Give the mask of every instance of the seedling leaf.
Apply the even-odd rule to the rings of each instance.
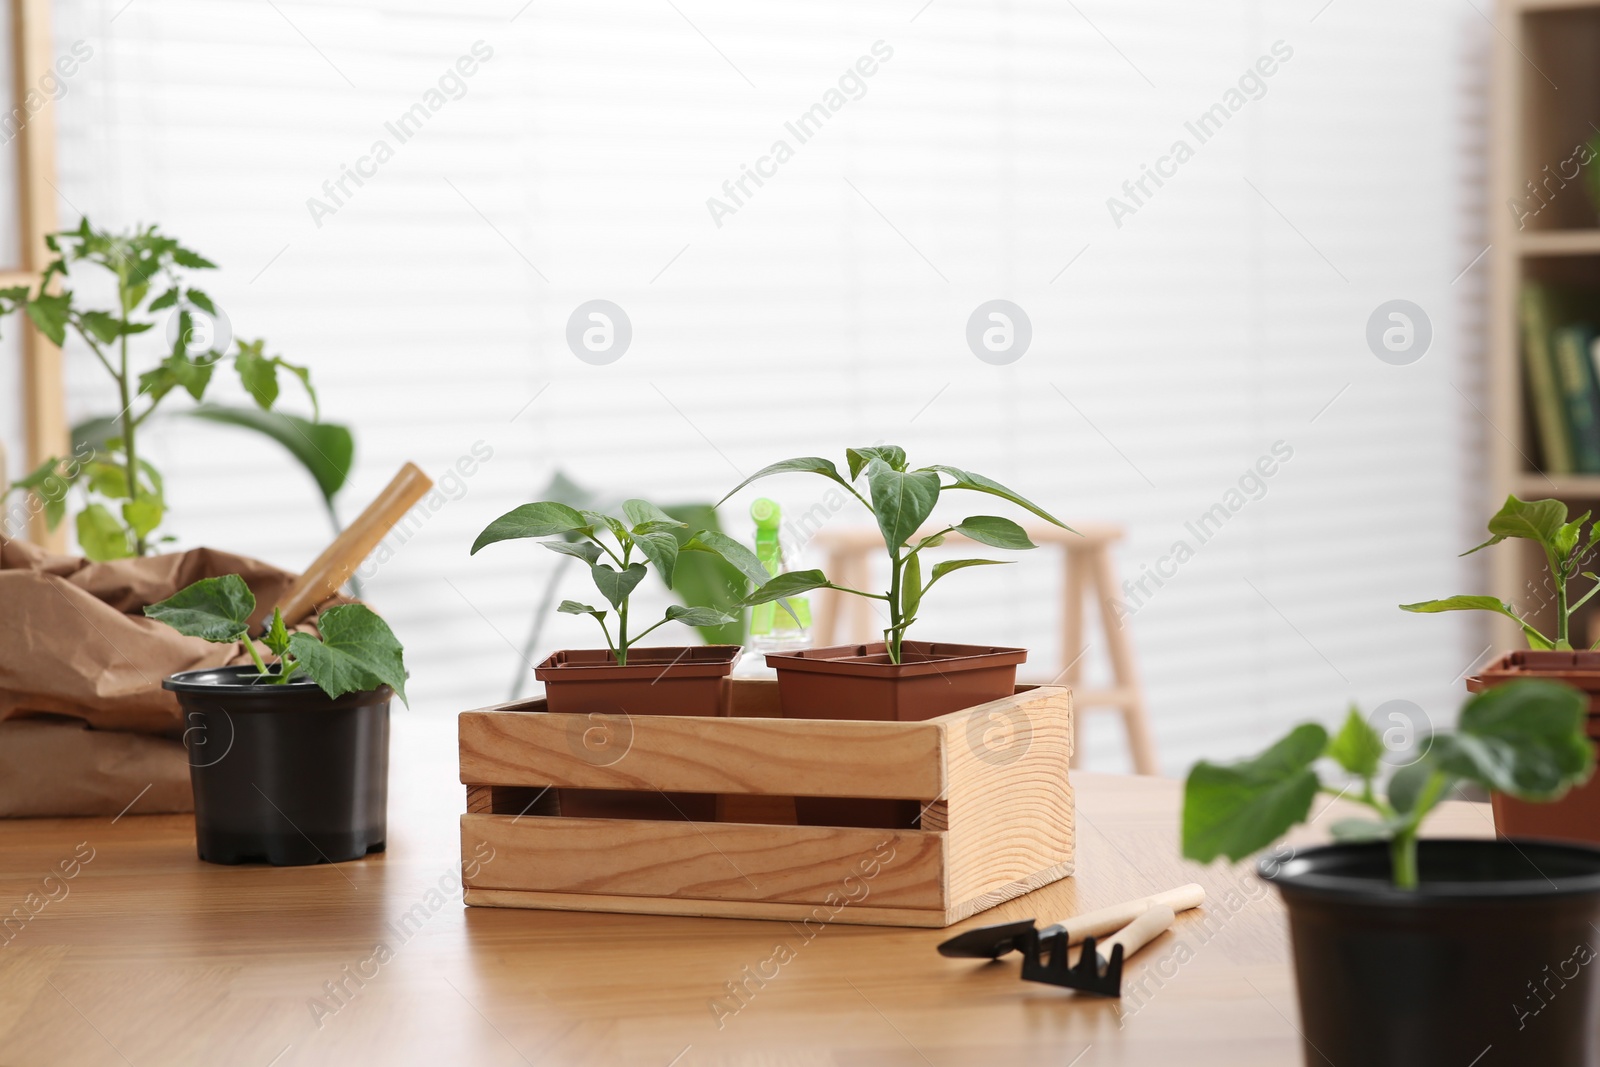
[[[886,542],[892,549],[904,545],[930,515],[939,498],[940,484],[937,474],[926,471],[908,473],[897,471],[881,459],[874,458],[868,464],[866,472],[874,514]]]
[[[326,609],[317,620],[322,640],[305,633],[295,633],[289,636],[289,652],[295,661],[328,696],[335,698],[351,692],[366,692],[388,684],[405,703],[405,670],[401,645],[385,622],[363,604],[349,604]]]
[[[256,605],[255,597],[241,577],[230,575],[202,579],[184,588],[165,600],[145,607],[142,613],[171,627],[182,634],[216,643],[231,643],[242,639],[248,634],[248,620]]]
[[[954,532],[959,533],[981,544],[1002,549],[1025,550],[1038,547],[1031,540],[1022,526],[1012,520],[995,516],[973,516],[964,520],[954,528]]]
[[[1076,532],[1060,520],[1029,500],[997,482],[982,475],[947,465],[934,465],[923,469],[944,473],[953,478],[955,482],[944,489],[959,489],[980,492],[1006,499],[1061,528]]]
[[[281,609],[275,607],[270,625],[263,638],[263,642],[273,654],[281,658],[287,652],[290,642],[290,634],[286,627]]]
[[[623,570],[619,571],[606,564],[595,564],[591,569],[592,578],[596,586],[612,607],[620,611],[632,592],[645,577],[647,570],[643,564],[633,563]]]
[[[553,502],[540,502],[521,505],[492,522],[480,534],[472,546],[471,555],[488,545],[505,540],[543,537],[588,529],[590,524],[580,512],[566,505]]]
[[[1366,779],[1376,776],[1385,748],[1382,738],[1362,717],[1357,709],[1352,706],[1341,729],[1328,745],[1327,755],[1335,760],[1348,772]]]
[[[668,621],[680,622],[694,627],[722,625],[737,619],[739,615],[708,607],[687,607],[679,605],[674,605],[666,608],[665,617]]]
[[[1206,863],[1222,854],[1235,861],[1269,845],[1292,826],[1304,820],[1320,785],[1312,766],[1325,752],[1328,740],[1326,729],[1316,723],[1301,725],[1257,757],[1224,766],[1202,761],[1192,769],[1186,784],[1182,831],[1184,857]]]

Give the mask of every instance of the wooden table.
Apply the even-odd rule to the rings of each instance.
[[[464,803],[455,770],[454,719],[396,718],[389,851],[361,862],[305,868],[219,867],[198,862],[187,816],[0,822],[0,912],[54,895],[0,947],[0,1066],[188,1065],[255,1067],[333,1064],[589,1065],[823,1067],[1103,1067],[1297,1064],[1300,1052],[1285,923],[1275,894],[1243,869],[1180,863],[1176,841],[1179,782],[1078,774],[1079,874],[954,927],[1035,916],[1048,921],[1192,880],[1204,883],[1211,899],[1130,962],[1120,1003],[1019,981],[1015,959],[985,965],[939,958],[933,948],[948,932],[831,925],[809,941],[789,923],[474,909],[459,905],[457,817]],[[1486,805],[1446,804],[1430,826],[1436,835],[1489,836]],[[45,881],[59,863],[91,852],[72,879]],[[409,911],[405,935],[394,925]]]

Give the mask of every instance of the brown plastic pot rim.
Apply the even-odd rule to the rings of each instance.
[[[551,654],[534,669],[539,681],[603,681],[635,679],[642,675],[671,678],[704,678],[730,675],[743,650],[738,645],[713,645],[709,646],[654,646],[629,648],[627,665],[618,666],[610,649],[561,650]]]
[[[780,672],[784,671],[886,678],[896,678],[1013,666],[1025,662],[1028,653],[1026,648],[906,641],[902,645],[902,663],[890,663],[885,642],[848,645],[767,654],[766,663]]]
[[[1552,680],[1571,685],[1592,697],[1600,694],[1600,651],[1578,650],[1569,651],[1539,650],[1518,650],[1504,654],[1478,673],[1466,679],[1468,691],[1477,693],[1493,686],[1520,680]]]

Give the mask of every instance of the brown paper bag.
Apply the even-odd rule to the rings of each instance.
[[[135,813],[192,811],[187,761],[181,738],[183,723],[175,696],[161,688],[162,678],[179,671],[251,662],[240,646],[221,646],[185,636],[141,614],[141,609],[202,578],[238,573],[257,596],[257,625],[296,577],[261,562],[210,549],[100,563],[48,553],[36,546],[0,536],[0,816],[115,815],[136,798]]]

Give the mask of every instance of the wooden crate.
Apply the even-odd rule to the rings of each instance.
[[[734,680],[732,718],[633,716],[609,720],[544,712],[544,700],[530,700],[459,715],[461,781],[467,786],[467,813],[461,817],[465,901],[469,905],[942,927],[1073,873],[1074,809],[1068,774],[1072,742],[1070,689],[1059,686],[1020,687],[1014,696],[921,723],[781,719],[775,681]],[[554,789],[612,789],[719,794],[717,822],[576,818],[559,815]],[[922,803],[919,829],[793,826],[796,796],[889,798]]]

